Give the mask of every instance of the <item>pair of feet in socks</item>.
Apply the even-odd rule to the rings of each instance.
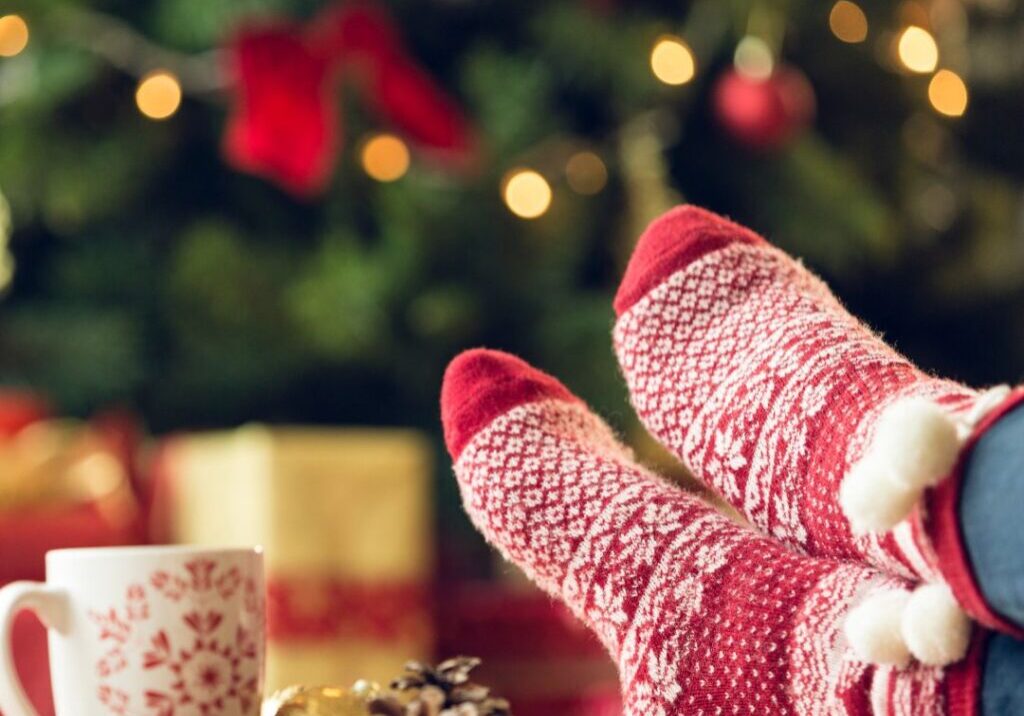
[[[1005,388],[979,392],[925,374],[889,348],[844,310],[824,284],[789,257],[750,231],[701,209],[681,206],[654,222],[640,239],[615,300],[614,346],[637,413],[652,434],[749,520],[754,529],[735,524],[697,498],[663,481],[637,463],[604,423],[558,381],[506,353],[480,349],[461,354],[448,367],[441,395],[444,429],[466,510],[488,541],[593,629],[618,664],[627,714],[635,716],[714,713],[977,714],[984,638],[988,629],[1020,633],[987,604],[972,575],[961,538],[956,512],[964,461],[977,437],[1023,397]]]

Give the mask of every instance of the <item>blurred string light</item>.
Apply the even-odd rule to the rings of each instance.
[[[771,76],[774,69],[774,59],[770,46],[762,39],[755,36],[745,36],[737,45],[734,55],[734,66],[739,73],[751,79],[758,80],[766,80]]]
[[[538,218],[548,211],[552,201],[552,189],[547,180],[540,174],[533,170],[520,168],[509,171],[502,183],[502,192],[503,198],[510,211],[521,218],[530,219]]]
[[[29,30],[27,24],[23,18],[15,14],[11,14],[0,17],[0,57],[12,57],[17,55],[25,49],[29,40]]]
[[[665,84],[678,86],[690,82],[695,75],[696,65],[693,52],[682,38],[671,35],[665,35],[658,39],[652,49],[650,57],[650,66],[655,77]]]
[[[566,179],[569,186],[575,192],[585,195],[591,195],[599,193],[607,184],[608,174],[605,164],[597,154],[589,151],[581,151],[571,156],[566,165]]]
[[[182,98],[182,91],[180,83],[175,75],[165,70],[158,70],[148,74],[141,79],[138,85],[135,96],[137,107],[142,114],[151,119],[160,120],[168,118],[174,114],[180,106]]]
[[[382,133],[372,137],[364,143],[361,154],[362,165],[367,174],[375,180],[383,182],[393,182],[406,174],[410,165],[410,152],[405,143],[397,136],[390,134]]]
[[[902,3],[901,9],[904,28],[895,42],[896,55],[905,68],[915,73],[928,74],[934,72],[939,63],[939,49],[934,36],[923,26],[929,24],[927,15],[917,3]],[[549,210],[553,197],[550,183],[536,171],[518,168],[507,173],[501,185],[502,196],[509,209],[518,216],[530,219],[540,217]],[[697,69],[694,53],[685,40],[675,35],[661,35],[650,49],[650,69],[659,81],[669,85],[683,85],[693,80]],[[389,134],[380,134],[367,139],[362,148],[361,165],[370,177],[383,182],[395,181],[407,173],[410,163],[409,149],[400,138]],[[177,75],[167,70],[158,70],[148,74],[139,81],[135,97],[139,111],[147,117],[158,120],[169,118],[179,109],[184,89]],[[571,155],[565,167],[566,180],[572,190],[582,195],[598,194],[608,183],[608,170],[603,160],[595,153],[587,151]],[[946,116],[957,117],[963,115],[968,105],[968,90],[963,80],[951,70],[939,70],[928,85],[928,100],[935,111]],[[749,35],[741,39],[734,51],[733,62],[738,73],[755,80],[767,80],[775,70],[775,58],[771,46],[761,37]],[[829,27],[838,40],[848,43],[862,43],[868,38],[869,24],[863,9],[852,0],[836,0],[829,14]],[[0,17],[0,57],[11,57],[23,51],[29,42],[29,28],[22,17],[10,14]],[[185,75],[216,75],[208,67]],[[136,38],[131,45],[137,49],[149,46]],[[220,87],[219,78],[215,78],[210,87]]]
[[[898,56],[903,65],[909,70],[916,73],[929,73],[935,70],[938,63],[939,53],[937,44],[933,36],[922,27],[911,25],[900,34],[897,46]]]
[[[834,35],[843,42],[853,44],[864,42],[867,37],[869,28],[867,18],[862,9],[856,4],[847,0],[840,0],[833,5],[829,17],[829,26]]]
[[[959,117],[965,113],[968,103],[968,90],[963,80],[954,71],[944,69],[938,71],[931,80],[928,87],[928,97],[931,104],[936,111],[944,115],[952,117]]]

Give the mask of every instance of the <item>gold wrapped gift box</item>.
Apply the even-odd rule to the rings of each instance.
[[[267,692],[294,683],[349,683],[359,678],[387,680],[410,658],[427,658],[433,653],[433,631],[429,600],[433,558],[431,475],[432,457],[429,444],[419,433],[401,430],[272,428],[251,425],[234,431],[178,436],[164,443],[159,461],[160,491],[167,505],[166,522],[176,542],[215,545],[264,545],[268,582],[268,627]]]

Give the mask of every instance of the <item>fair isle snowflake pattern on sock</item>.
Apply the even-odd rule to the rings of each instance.
[[[489,351],[473,351],[458,358],[449,369],[443,401],[446,433],[466,511],[485,538],[550,594],[564,601],[598,636],[619,666],[626,711],[629,716],[676,716],[682,714],[931,714],[974,713],[976,673],[977,657],[945,670],[910,663],[895,670],[860,661],[845,640],[842,625],[850,609],[879,590],[906,589],[906,584],[862,565],[803,556],[726,518],[695,497],[663,482],[635,463],[601,420],[562,388],[530,382],[539,373],[513,357]]]
[[[959,544],[957,534],[936,534],[950,521],[932,520],[910,492],[908,517],[886,531],[854,530],[840,503],[841,484],[876,439],[875,429],[886,409],[910,399],[924,399],[967,427],[981,394],[958,384],[927,375],[890,348],[841,306],[826,286],[799,263],[748,230],[703,210],[680,206],[653,223],[640,240],[616,300],[615,349],[637,413],[648,430],[698,476],[749,519],[760,530],[808,554],[865,561],[891,573],[910,578],[964,580],[963,563],[940,570],[935,541]]]

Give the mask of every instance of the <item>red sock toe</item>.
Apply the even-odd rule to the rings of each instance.
[[[615,314],[620,315],[629,309],[647,293],[671,274],[706,254],[734,242],[763,243],[764,239],[755,233],[716,214],[692,205],[683,205],[669,211],[652,222],[639,239],[631,257],[614,301]]]
[[[446,445],[453,459],[457,459],[462,450],[477,432],[499,416],[519,405],[546,399],[577,401],[570,391],[555,378],[531,366],[517,357],[501,351],[479,348],[465,351],[451,361],[445,373],[441,394],[441,409]]]

